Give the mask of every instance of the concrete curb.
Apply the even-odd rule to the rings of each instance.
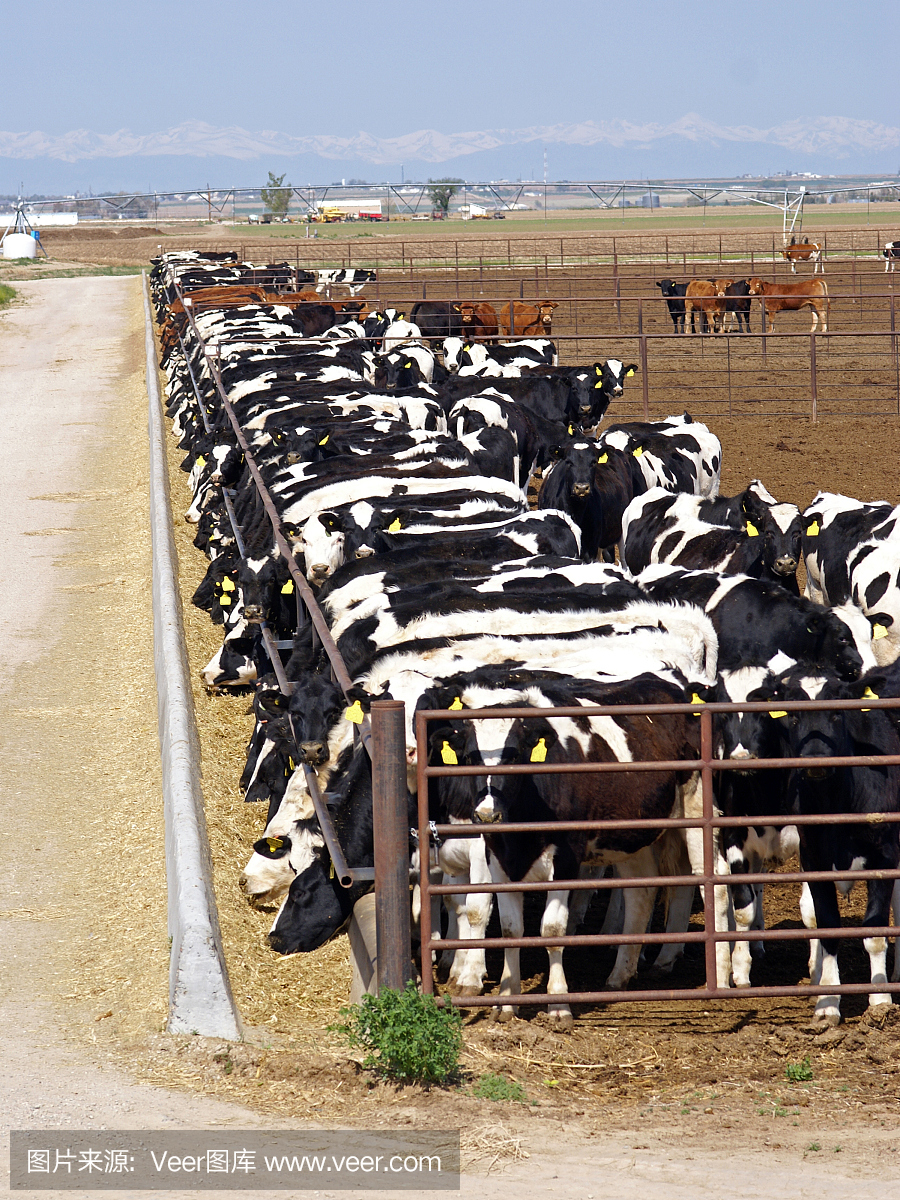
[[[150,490],[154,656],[158,697],[158,717],[162,762],[169,930],[171,937],[169,1031],[238,1040],[242,1037],[241,1023],[232,994],[224,957],[212,882],[212,868],[206,832],[201,784],[199,741],[196,730],[177,579],[177,559],[173,535],[162,407],[147,276],[143,273],[147,389],[149,402]]]

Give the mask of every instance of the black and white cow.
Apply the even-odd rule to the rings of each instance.
[[[900,241],[890,241],[885,244],[882,254],[886,261],[885,267],[885,271],[893,271],[897,260],[900,259]]]
[[[527,837],[502,835],[503,822],[669,816],[680,813],[682,777],[675,772],[613,775],[610,784],[599,790],[586,775],[493,775],[452,779],[442,790],[456,806],[468,803],[476,819],[484,823],[488,865],[493,882],[575,880],[583,868],[625,861],[656,840],[657,830],[579,834],[536,833]],[[535,707],[534,719],[457,720],[432,730],[431,746],[439,761],[489,767],[517,763],[561,763],[693,758],[697,751],[697,724],[689,718],[588,717],[572,719],[539,716],[541,707],[668,701],[683,694],[676,685],[648,673],[620,683],[605,684],[567,679],[505,689],[463,688],[462,707]],[[569,889],[549,891],[540,930],[543,937],[563,936],[568,928]],[[522,937],[524,930],[521,894],[499,893],[497,902],[504,937]],[[522,992],[517,949],[506,951],[500,993],[512,997]],[[560,995],[568,991],[560,947],[549,951],[548,993]],[[645,929],[648,915],[637,893],[628,904],[642,911],[628,915],[629,928]],[[551,1004],[550,1017],[568,1028],[573,1020],[567,1003]],[[505,1004],[500,1019],[514,1015],[515,1004]]]
[[[339,284],[346,285],[353,296],[357,295],[367,283],[376,282],[376,274],[375,270],[356,268],[316,270],[316,291],[330,296],[332,287]]]
[[[702,423],[695,421],[685,412],[681,417],[670,416],[661,422],[639,422],[609,426],[601,433],[598,440],[602,449],[614,449],[631,454],[638,462],[647,488],[660,486],[672,491],[679,491],[711,498],[718,495],[721,466],[721,445],[717,437]]]
[[[803,550],[807,573],[807,594],[818,602],[833,605],[855,604],[871,623],[875,656],[879,664],[886,665],[896,660],[900,652],[900,509],[886,504],[865,504],[837,494],[819,493],[803,515]]]
[[[665,562],[671,565],[770,578],[799,596],[796,573],[801,553],[801,511],[792,504],[778,503],[757,479],[742,493],[732,498],[705,499],[655,488],[634,499],[622,517],[621,560],[633,575],[656,563]]]
[[[635,580],[643,593],[654,602],[686,602],[702,608],[713,622],[719,639],[719,669],[736,670],[749,664],[764,665],[780,652],[797,662],[809,663],[830,669],[847,681],[857,679],[861,672],[875,666],[870,625],[852,604],[829,608],[822,607],[771,582],[737,575],[723,575],[713,571],[688,571],[662,566],[648,568]]]

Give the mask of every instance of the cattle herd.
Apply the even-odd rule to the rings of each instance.
[[[175,251],[155,259],[152,277],[170,416],[194,497],[186,515],[210,564],[193,600],[223,627],[223,645],[201,673],[208,689],[252,688],[255,723],[240,784],[247,800],[267,803],[266,819],[240,882],[248,898],[279,905],[268,942],[282,954],[315,950],[344,926],[366,883],[343,888],[335,878],[302,766],[313,770],[351,865],[373,864],[372,770],[359,728],[373,699],[404,700],[410,790],[416,781],[414,714],[424,708],[453,714],[429,724],[430,765],[674,761],[698,757],[700,723],[690,714],[556,717],[545,710],[605,705],[765,701],[770,709],[715,717],[715,754],[732,759],[900,753],[897,709],[784,712],[788,700],[900,697],[900,509],[820,491],[806,512],[773,496],[759,479],[731,498],[718,496],[722,449],[714,433],[686,413],[655,422],[600,424],[636,367],[612,358],[581,367],[560,367],[545,312],[522,314],[522,339],[504,344],[496,332],[454,328],[466,304],[435,302],[409,314],[371,310],[361,301],[297,300],[297,274],[286,267],[252,268],[230,256]],[[623,878],[703,871],[699,833],[650,829],[503,835],[506,821],[661,819],[698,813],[697,772],[685,771],[449,776],[430,780],[429,813],[438,824],[480,822],[482,836],[444,839],[437,847],[439,869],[459,884],[568,880],[614,871]],[[719,831],[716,870],[736,876],[732,887],[716,889],[716,927],[737,929],[745,940],[717,945],[718,983],[746,987],[761,947],[762,889],[740,879],[798,851],[804,871],[898,868],[898,826],[865,818],[900,808],[900,766],[718,772],[716,802],[720,812],[749,822]],[[273,532],[273,514],[327,622],[353,686],[338,687]],[[484,937],[494,896],[471,891],[445,897],[444,928],[463,939]],[[611,893],[605,928],[641,936],[650,921],[657,889],[637,887]],[[577,929],[592,893],[548,891],[540,932],[551,938]],[[438,966],[457,995],[479,994],[487,974],[483,949],[445,954]],[[808,928],[840,926],[836,886],[826,881],[803,886],[799,911]],[[810,975],[825,987],[839,983],[836,940],[810,942]],[[870,879],[864,925],[889,926],[893,881]],[[860,815],[852,824],[753,826],[753,816],[837,813]],[[887,938],[869,937],[873,1005],[888,1000]],[[500,892],[496,901],[503,936],[523,935],[522,895]],[[607,984],[624,988],[640,967],[639,946],[622,945]],[[686,929],[695,888],[670,890],[667,929]],[[279,687],[261,635],[262,623],[284,649],[289,694]],[[521,992],[517,949],[505,953],[500,995]],[[568,992],[560,948],[549,950],[548,993]],[[528,719],[471,719],[465,710],[534,708]],[[822,995],[813,1019],[827,1025],[839,1020],[839,995]],[[683,947],[671,944],[655,960],[657,970],[670,970]],[[240,444],[215,384],[216,374],[243,435]],[[549,1010],[565,1026],[572,1016],[562,1001]],[[249,457],[264,483],[269,511],[250,473]],[[803,559],[809,585],[801,596],[796,576]],[[411,870],[418,870],[418,850],[411,834]]]

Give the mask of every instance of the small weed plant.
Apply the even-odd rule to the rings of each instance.
[[[421,994],[411,981],[402,992],[384,987],[378,997],[365,996],[362,1003],[341,1011],[347,1023],[330,1027],[343,1036],[349,1046],[367,1051],[363,1066],[385,1077],[403,1082],[444,1083],[456,1075],[462,1043],[462,1014],[451,1006],[438,1007],[433,996]]]
[[[16,295],[15,289],[5,284],[0,284],[0,307],[10,302]]]
[[[813,1071],[810,1062],[810,1058],[807,1054],[800,1063],[788,1063],[785,1069],[785,1074],[788,1080],[792,1082],[805,1082],[813,1079]]]
[[[495,1101],[515,1101],[524,1102],[527,1098],[525,1090],[518,1082],[511,1080],[500,1074],[489,1074],[480,1077],[473,1089],[473,1095],[479,1098]]]

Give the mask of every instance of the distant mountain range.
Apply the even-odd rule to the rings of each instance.
[[[469,180],[537,179],[543,176],[545,152],[549,180],[680,179],[802,172],[824,175],[900,174],[900,128],[844,117],[789,120],[773,128],[722,125],[692,113],[666,124],[591,120],[568,124],[449,133],[426,129],[384,139],[362,132],[348,138],[321,134],[299,136],[271,130],[252,132],[237,126],[217,127],[192,119],[160,133],[136,134],[127,129],[105,134],[83,129],[56,136],[40,132],[0,133],[0,194],[24,194],[170,190],[207,185],[217,187],[259,187],[269,170],[285,174],[294,185],[335,183],[346,177],[382,183],[439,176],[463,177]]]
[[[446,134],[433,130],[421,130],[393,138],[378,138],[363,132],[350,137],[314,135],[300,137],[276,131],[251,132],[235,126],[221,128],[190,120],[163,132],[141,135],[123,129],[106,135],[83,129],[60,135],[0,132],[0,159],[51,159],[69,163],[95,159],[170,156],[226,158],[248,161],[270,157],[312,156],[335,162],[347,161],[386,165],[416,162],[438,164],[515,146],[606,147],[647,151],[662,143],[680,142],[696,147],[704,145],[712,150],[730,144],[778,147],[804,156],[819,155],[838,160],[859,158],[860,154],[896,151],[900,146],[900,129],[875,122],[839,117],[792,120],[768,129],[720,125],[692,112],[673,122],[638,124],[625,121],[592,121],[508,130],[489,130]]]

